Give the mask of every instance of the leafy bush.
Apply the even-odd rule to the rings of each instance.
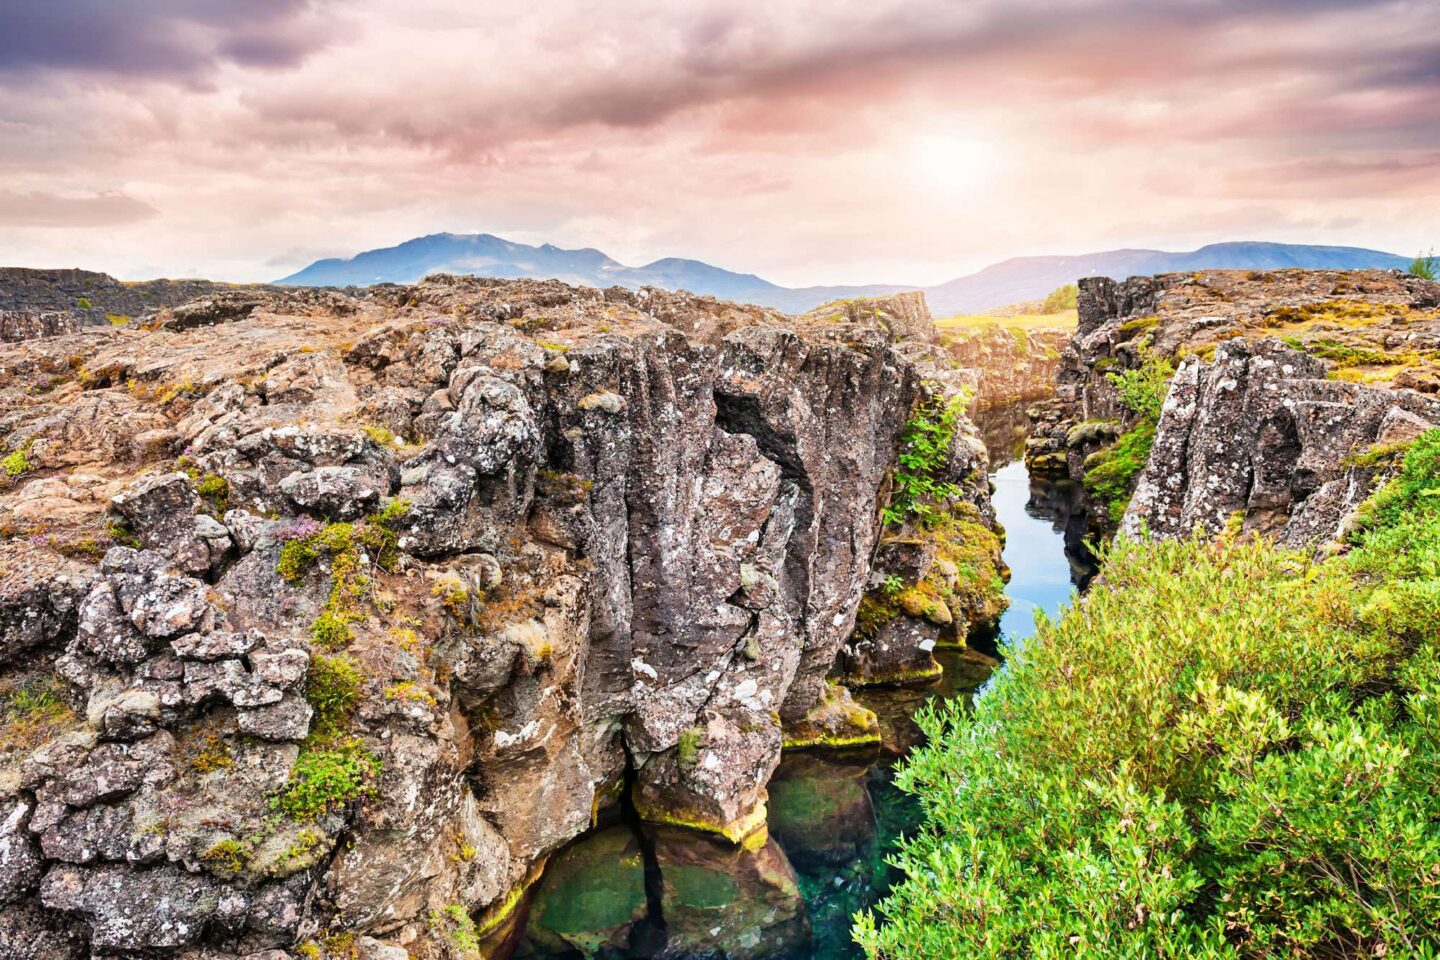
[[[1147,357],[1139,368],[1126,370],[1107,374],[1107,378],[1117,389],[1122,403],[1140,417],[1153,422],[1158,422],[1164,402],[1168,394],[1169,384],[1175,372],[1173,365],[1167,358],[1155,354]]]
[[[1146,465],[1154,443],[1157,428],[1155,423],[1146,420],[1120,436],[1114,444],[1095,453],[1086,459],[1085,485],[1105,506],[1112,521],[1118,523],[1122,518],[1139,475]]]
[[[922,715],[929,743],[907,762],[897,782],[922,800],[928,823],[896,856],[905,878],[873,914],[859,917],[855,934],[871,958],[1121,957],[1126,958],[1434,957],[1440,954],[1440,573],[1440,431],[1432,431],[1407,452],[1400,475],[1372,499],[1352,537],[1353,550],[1322,562],[1257,541],[1115,542],[1106,553],[1106,583],[1055,622],[1044,620],[969,714],[956,702]]]
[[[1428,254],[1418,256],[1411,264],[1409,271],[1414,276],[1433,281],[1440,278],[1440,259],[1433,251]]]
[[[1041,307],[1041,313],[1046,315],[1061,313],[1068,310],[1076,309],[1078,301],[1078,284],[1069,284],[1056,289],[1046,296]]]
[[[899,525],[913,518],[923,524],[938,518],[942,511],[936,508],[961,494],[959,487],[945,478],[957,423],[964,410],[964,399],[956,397],[945,403],[936,398],[927,398],[920,403],[905,427],[890,502],[882,514],[886,523]]]

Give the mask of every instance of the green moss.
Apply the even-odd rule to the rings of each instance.
[[[677,760],[684,769],[694,767],[704,743],[705,732],[703,728],[693,727],[682,732],[677,745]]]
[[[120,327],[125,326],[131,323],[133,319],[132,316],[108,313],[106,315],[107,322],[114,327]]]
[[[383,447],[390,447],[396,445],[397,437],[394,432],[384,426],[369,424],[361,425],[361,431],[373,442]]]
[[[91,301],[86,297],[82,297],[77,300],[76,305],[77,309],[87,310],[92,309],[93,305]]]
[[[0,460],[0,470],[9,478],[14,479],[23,475],[33,469],[33,465],[28,458],[33,442],[32,440],[20,448],[12,452]]]
[[[854,687],[889,686],[902,686],[926,682],[941,677],[943,673],[943,666],[937,665],[910,670],[900,670],[886,673],[847,678],[846,683]]]
[[[609,827],[579,841],[552,859],[537,887],[531,910],[529,927],[555,954],[576,948],[588,956],[597,956],[606,945],[612,945],[616,934],[647,915],[644,859],[634,833],[627,827]]]
[[[201,858],[212,871],[223,877],[232,877],[243,871],[249,860],[251,853],[250,845],[233,838],[226,838],[215,843],[202,854]]]
[[[193,481],[193,485],[196,492],[207,504],[212,514],[220,518],[229,508],[229,483],[222,477],[213,473],[208,473]]]
[[[681,827],[699,832],[717,835],[737,845],[747,841],[765,828],[766,820],[766,808],[764,803],[759,803],[750,813],[731,823],[719,823],[693,811],[679,808],[644,806],[637,797],[637,811],[642,819],[651,823]]]
[[[360,701],[364,678],[355,662],[349,657],[316,655],[312,659],[306,681],[305,696],[313,711],[313,729],[321,736],[343,731],[354,708]]]
[[[717,869],[694,863],[677,862],[665,864],[662,872],[663,880],[681,906],[704,910],[716,910],[734,903],[740,896],[740,888],[736,879],[723,869]]]
[[[189,764],[192,770],[201,775],[232,767],[234,762],[228,744],[218,733],[211,732],[201,742],[200,747],[190,759]]]
[[[439,911],[431,912],[428,922],[433,929],[444,933],[457,950],[466,956],[477,954],[480,946],[480,936],[473,919],[463,904],[451,904]]]
[[[1156,328],[1160,322],[1160,318],[1154,315],[1133,318],[1121,324],[1118,331],[1124,335],[1131,335]]]
[[[354,638],[345,615],[329,610],[321,612],[312,625],[311,632],[312,641],[319,647],[326,650],[336,650],[348,644]]]

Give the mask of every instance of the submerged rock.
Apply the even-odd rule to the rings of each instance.
[[[742,846],[731,846],[688,831],[657,827],[652,832],[655,859],[661,882],[661,909],[667,937],[662,957],[761,960],[782,956],[804,944],[811,935],[806,911],[792,866],[775,840],[764,835]]]
[[[530,949],[545,952],[577,951],[584,957],[594,957],[604,949],[625,950],[636,925],[646,920],[648,913],[644,858],[638,838],[629,827],[617,826],[595,833],[566,848],[547,864],[545,875],[535,889],[525,934]]]

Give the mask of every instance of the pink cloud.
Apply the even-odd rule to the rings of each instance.
[[[1422,202],[1438,199],[1432,163],[1440,144],[1440,7],[1402,0],[803,0],[782,4],[730,0],[529,2],[263,0],[256,4],[138,0],[123,19],[98,1],[25,11],[13,3],[1,10],[0,170],[12,197],[124,197],[157,215],[120,220],[107,232],[67,230],[57,217],[0,218],[0,262],[68,260],[122,271],[174,260],[222,276],[271,277],[278,250],[351,252],[438,230],[483,230],[570,245],[596,245],[625,260],[688,255],[796,283],[875,279],[936,280],[1011,254],[1174,243],[1204,224],[1231,234],[1408,248],[1426,243]]]

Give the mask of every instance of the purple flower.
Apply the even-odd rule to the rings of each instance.
[[[291,522],[278,530],[276,534],[280,540],[285,541],[304,539],[319,533],[323,528],[322,524],[310,517],[295,517]]]

